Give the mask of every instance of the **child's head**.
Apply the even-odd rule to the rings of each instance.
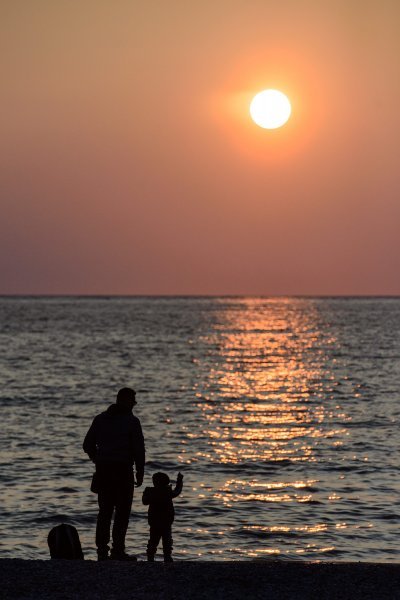
[[[170,479],[168,475],[162,472],[158,472],[154,474],[153,473],[152,479],[154,487],[165,487],[169,485],[170,483]]]

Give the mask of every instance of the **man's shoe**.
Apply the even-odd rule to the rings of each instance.
[[[171,555],[168,555],[164,556],[164,561],[165,563],[169,563],[173,562],[173,559]]]
[[[150,554],[148,554],[147,557],[147,561],[150,562],[154,562],[155,558],[154,560],[154,555]]]
[[[130,561],[133,562],[137,561],[137,557],[132,555],[129,555],[123,551],[124,552],[118,552],[111,550],[110,560],[126,561]]]

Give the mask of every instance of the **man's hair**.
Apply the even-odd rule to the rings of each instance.
[[[125,387],[126,388],[121,388],[118,392],[117,397],[117,401],[116,399],[117,404],[127,399],[132,400],[136,403],[135,398],[136,393],[133,389]]]

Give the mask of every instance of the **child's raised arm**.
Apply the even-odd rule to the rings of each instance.
[[[175,487],[173,491],[172,492],[172,497],[174,498],[178,496],[182,491],[183,485],[183,474],[179,472],[177,478],[177,482]]]

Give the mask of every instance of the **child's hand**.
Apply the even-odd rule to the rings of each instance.
[[[180,472],[179,472],[177,477],[178,481],[184,480],[183,479],[183,474]]]

